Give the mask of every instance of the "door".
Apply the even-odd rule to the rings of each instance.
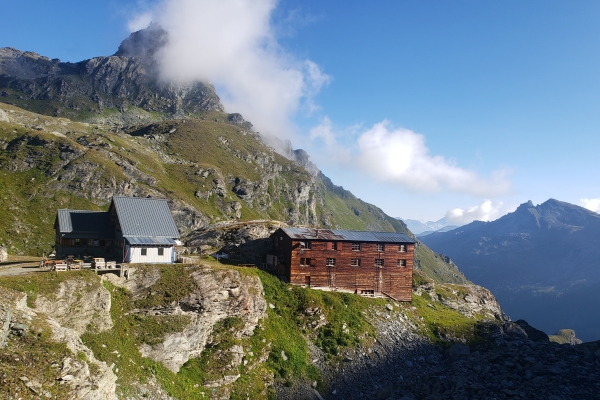
[[[305,286],[306,284],[309,288],[310,286],[310,276],[305,276]]]

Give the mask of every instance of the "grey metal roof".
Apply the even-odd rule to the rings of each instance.
[[[128,238],[133,237],[158,237],[179,238],[180,235],[173,218],[166,199],[161,199],[115,196],[112,200],[116,210],[123,236]]]
[[[127,237],[126,240],[132,245],[175,245],[175,240],[165,237]]]
[[[109,212],[101,212],[86,210],[81,210],[59,209],[57,213],[59,232],[63,237],[70,237],[69,234],[74,233],[75,237],[86,237],[99,239],[108,238],[114,236],[110,227]]]
[[[348,230],[336,230],[309,228],[281,228],[290,238],[302,240],[318,240],[341,241],[370,242],[401,243],[416,243],[415,240],[404,234],[389,232],[352,231]]]

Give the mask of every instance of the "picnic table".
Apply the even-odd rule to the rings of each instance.
[[[83,260],[76,259],[72,259],[68,264],[70,270],[79,270],[81,269],[83,264]]]
[[[68,264],[64,262],[59,262],[61,263],[56,263],[53,268],[53,270],[58,272],[61,271],[67,271],[68,269]]]

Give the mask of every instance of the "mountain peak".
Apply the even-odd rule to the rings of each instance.
[[[131,33],[129,37],[123,40],[117,51],[114,55],[119,56],[131,57],[148,58],[152,57],[155,53],[168,42],[168,33],[159,24],[152,22],[147,28]]]
[[[523,211],[527,210],[531,208],[535,208],[535,206],[531,200],[528,201],[519,205],[516,211]]]

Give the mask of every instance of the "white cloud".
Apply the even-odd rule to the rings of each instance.
[[[219,90],[219,95],[228,112],[239,112],[261,132],[289,139],[294,129],[289,118],[303,106],[310,111],[316,109],[313,98],[330,79],[317,64],[309,60],[299,60],[284,51],[278,44],[270,19],[277,4],[276,0],[164,0],[151,11],[153,21],[158,22],[169,34],[169,43],[157,56],[162,78],[168,82],[183,83],[198,80],[212,82]],[[138,16],[132,19],[131,25],[138,20],[144,19]]]
[[[493,202],[490,200],[486,200],[478,205],[466,209],[456,208],[447,211],[445,217],[448,222],[458,225],[464,225],[476,220],[481,221],[492,221],[504,215],[508,212],[504,206],[503,202]]]
[[[599,213],[600,213],[600,198],[592,199],[582,198],[584,199],[580,199],[580,201],[583,207],[594,212]]]
[[[389,122],[384,120],[362,134],[358,139],[358,161],[363,169],[372,176],[381,180],[394,182],[414,191],[434,192],[443,190],[480,196],[492,197],[508,193],[512,187],[505,171],[496,171],[491,177],[484,179],[474,172],[457,166],[440,155],[431,155],[425,144],[424,136],[403,128],[392,128]]]
[[[152,14],[148,12],[144,12],[144,13],[137,15],[133,18],[128,21],[128,31],[133,32],[138,31],[145,28],[149,26],[152,21]]]

